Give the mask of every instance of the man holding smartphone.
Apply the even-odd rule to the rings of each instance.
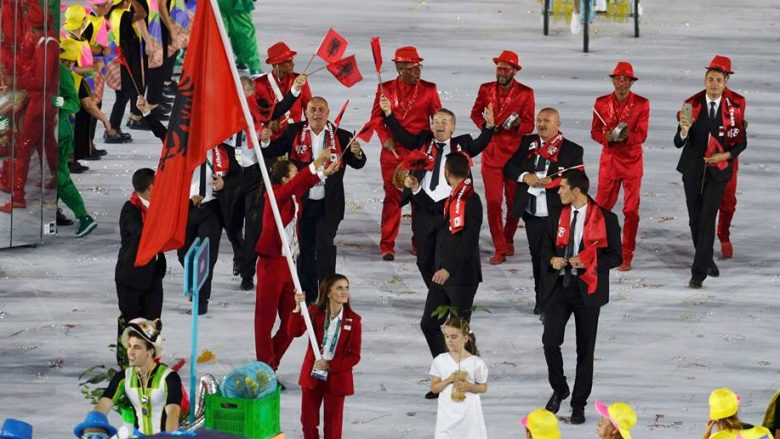
[[[679,116],[679,125],[674,140],[675,147],[683,149],[676,169],[682,174],[692,240],[694,244],[695,254],[688,286],[695,289],[701,288],[704,279],[708,276],[718,277],[719,271],[713,260],[713,249],[716,215],[721,204],[726,186],[732,178],[734,160],[747,146],[744,117],[746,104],[744,97],[727,88],[727,83],[731,74],[731,62],[728,57],[716,55],[709,64],[705,76],[705,89],[686,100]]]
[[[621,60],[610,75],[615,91],[611,94],[599,97],[594,104],[591,135],[592,139],[603,146],[599,166],[597,203],[610,211],[617,202],[621,184],[624,192],[624,204],[623,209],[624,219],[622,243],[622,263],[618,268],[619,272],[631,270],[639,219],[640,190],[643,173],[643,152],[642,143],[646,140],[649,126],[650,106],[647,99],[630,91],[632,85],[638,79],[634,74],[632,64]]]

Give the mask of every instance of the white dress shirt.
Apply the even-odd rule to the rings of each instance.
[[[418,189],[414,194],[416,195],[420,190],[424,190],[427,195],[435,202],[438,202],[448,197],[451,193],[452,189],[446,180],[444,172],[446,156],[451,149],[450,146],[451,139],[440,142],[434,139],[433,142],[440,143],[444,143],[439,159],[441,162],[439,170],[439,179],[435,190],[430,190],[430,183],[433,175],[433,171],[426,171]]]
[[[201,169],[205,168],[205,194],[201,203],[205,203],[215,199],[213,184],[213,165],[211,162],[212,155],[214,148],[207,150],[206,157],[206,166],[197,166],[193,172],[191,180],[190,191],[190,198],[196,195],[200,195],[200,179]]]
[[[310,136],[312,144],[311,146],[312,152],[312,158],[315,159],[321,154],[324,148],[324,143],[326,134],[326,130],[324,128],[318,135],[311,131]],[[325,198],[325,181],[321,181],[311,188],[309,192],[309,200],[321,200]],[[324,164],[317,171],[324,171]],[[308,126],[306,129],[310,129]]]
[[[572,205],[571,219],[573,218],[574,212],[577,211],[577,220],[574,227],[574,229],[569,232],[574,234],[573,246],[572,253],[569,257],[577,256],[578,255],[583,235],[584,224],[587,211],[588,203],[585,203],[582,207],[576,208]],[[565,267],[559,271],[559,275],[565,275]],[[577,269],[573,269],[571,274],[576,276],[578,273]]]

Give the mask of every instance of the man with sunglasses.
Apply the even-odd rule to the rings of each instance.
[[[385,99],[389,101],[393,115],[404,130],[415,136],[429,129],[431,117],[442,107],[435,84],[420,79],[423,59],[419,56],[416,48],[412,46],[398,47],[392,61],[395,62],[398,78],[379,84],[371,115],[371,122],[378,135],[383,147],[380,157],[380,162],[385,196],[382,209],[380,251],[384,261],[394,261],[395,247],[395,240],[399,232],[401,215],[401,193],[393,184],[392,177],[399,163],[401,163],[411,149],[415,149],[415,145],[405,145],[392,135],[386,124],[385,113],[380,106],[380,100]]]
[[[103,412],[93,411],[88,413],[83,421],[74,427],[73,431],[76,438],[83,439],[109,439],[117,433],[117,429],[110,425],[106,415]]]
[[[514,255],[514,235],[518,227],[519,218],[512,215],[517,182],[504,176],[503,168],[520,146],[520,141],[523,136],[531,133],[534,128],[535,102],[533,90],[515,80],[515,75],[522,69],[516,52],[506,50],[492,60],[496,65],[496,81],[485,83],[480,86],[477,97],[471,112],[471,120],[481,129],[485,124],[482,114],[486,107],[492,104],[496,125],[496,129],[490,143],[483,153],[481,163],[481,171],[485,188],[488,223],[495,250],[493,255],[489,260],[489,264],[496,265],[505,261],[506,257]],[[506,222],[502,217],[502,207],[505,196],[507,207]]]
[[[615,91],[611,94],[599,97],[594,104],[591,135],[593,140],[603,145],[599,166],[598,187],[596,200],[598,204],[610,211],[616,204],[621,185],[624,193],[624,219],[622,245],[622,264],[618,267],[619,271],[631,271],[639,219],[640,186],[643,173],[643,152],[642,143],[646,140],[649,125],[650,107],[649,100],[630,91],[632,85],[638,79],[634,74],[632,64],[621,60],[610,75]]]

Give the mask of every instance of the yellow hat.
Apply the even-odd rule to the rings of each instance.
[[[539,408],[533,411],[521,420],[521,424],[529,430],[533,439],[560,439],[560,434],[558,426],[558,419],[553,413],[547,410]]]
[[[773,436],[770,430],[763,426],[755,426],[749,429],[743,430],[737,435],[737,439],[773,439]]]
[[[112,6],[115,6],[121,3],[124,0],[113,0],[112,2]]]
[[[617,402],[613,403],[608,406],[597,400],[595,403],[595,407],[598,413],[609,420],[619,432],[623,439],[631,439],[630,429],[637,423],[636,413],[630,405],[624,402]]]
[[[73,31],[77,30],[81,28],[87,15],[86,10],[83,5],[77,4],[73,4],[68,7],[65,11],[65,23],[63,24],[63,28],[68,31]]]
[[[82,54],[82,49],[80,43],[72,39],[68,38],[63,38],[60,42],[60,58],[64,61],[70,61],[77,62],[80,58]]]
[[[719,388],[712,392],[709,398],[710,416],[710,420],[720,420],[737,414],[739,402],[739,397],[731,390],[727,388]]]

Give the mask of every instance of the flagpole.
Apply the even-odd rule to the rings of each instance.
[[[290,250],[290,246],[280,214],[277,202],[268,173],[265,161],[260,151],[261,147],[256,131],[253,119],[251,115],[235,65],[232,49],[228,41],[220,11],[215,0],[209,0],[216,17],[222,44],[227,54],[233,79],[250,136],[254,146],[253,150],[257,157],[265,186],[267,190],[268,198],[282,243],[282,248],[288,250],[284,252],[286,258],[295,289],[299,292],[303,293],[295,264]],[[307,307],[304,303],[301,309],[315,360],[321,360],[321,354]]]
[[[310,73],[307,74],[307,77],[309,77],[318,72],[328,67],[325,65],[315,70]]]
[[[310,58],[304,70],[303,74],[307,74],[306,73],[311,65],[315,56],[316,56],[316,53],[310,57]]]

